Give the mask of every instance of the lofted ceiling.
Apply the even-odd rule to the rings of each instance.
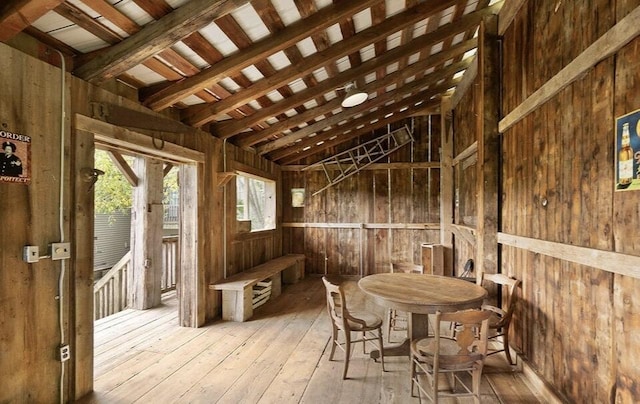
[[[137,89],[141,103],[156,111],[172,108],[178,109],[183,122],[242,147],[255,149],[257,153],[279,164],[291,164],[312,160],[324,151],[409,117],[437,112],[442,95],[453,91],[472,62],[477,42],[475,36],[480,22],[485,15],[498,13],[503,3],[492,0],[147,0],[6,0],[0,7],[1,41],[7,41],[22,32],[72,57],[72,74],[98,85],[114,78]],[[344,108],[340,105],[348,83],[354,83],[368,94],[368,99],[358,107]]]

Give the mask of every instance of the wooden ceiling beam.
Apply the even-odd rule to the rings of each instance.
[[[394,103],[403,102],[403,97],[408,94],[418,91],[426,87],[434,87],[440,80],[447,79],[456,73],[465,70],[469,64],[469,60],[456,63],[446,68],[437,71],[419,80],[411,82],[400,89],[392,92],[384,93],[374,98],[359,106],[345,109],[340,113],[303,128],[293,133],[270,142],[257,148],[258,155],[262,155],[276,149],[287,145],[323,130],[331,126],[336,125],[361,113],[367,113],[372,109],[393,101]],[[392,83],[397,80],[400,72],[396,72],[381,79],[380,88],[384,88],[388,83]],[[378,83],[375,82],[376,86],[366,90],[373,93],[378,87]],[[442,88],[445,91],[449,88]],[[375,112],[380,115],[378,111]]]
[[[240,106],[245,104],[260,95],[266,94],[276,88],[289,83],[294,79],[310,73],[326,64],[365,47],[402,29],[426,18],[434,13],[445,9],[457,2],[452,0],[435,0],[422,3],[411,9],[395,15],[386,20],[382,24],[368,28],[355,35],[332,46],[328,51],[308,56],[303,63],[282,69],[275,75],[266,80],[258,81],[248,90],[237,93],[225,100],[211,105],[196,106],[189,109],[187,115],[187,122],[194,126],[201,126]]]
[[[348,2],[342,2],[325,7],[309,18],[298,21],[288,26],[285,30],[258,42],[240,52],[224,59],[197,75],[179,82],[151,96],[145,101],[146,105],[155,110],[160,110],[165,108],[203,88],[215,83],[230,75],[258,62],[275,53],[294,45],[303,39],[334,24],[336,20],[340,20],[352,15],[381,0],[353,0]]]
[[[433,32],[415,39],[404,46],[390,50],[384,54],[355,68],[350,69],[335,78],[322,81],[316,87],[298,92],[290,98],[280,101],[272,108],[260,110],[237,123],[235,122],[220,127],[222,138],[233,136],[245,128],[267,119],[315,97],[319,93],[325,93],[374,70],[378,64],[387,64],[418,51],[426,46],[430,46],[449,37],[457,34],[473,26],[477,26],[485,15],[498,13],[501,2],[493,6],[466,16]],[[185,112],[183,120],[193,126],[199,126],[216,118],[220,112],[228,110],[229,104],[241,104],[249,101],[258,94],[265,94],[282,82],[287,82],[307,71],[312,71],[323,65],[348,53],[353,48],[359,49],[365,46],[379,35],[386,38],[390,33],[399,30],[398,26],[411,25],[416,21],[404,24],[405,21],[411,21],[412,16],[417,22],[419,11],[424,12],[427,6],[434,4],[428,2],[396,15],[400,20],[390,19],[391,23],[386,23],[365,30],[348,40],[343,41],[324,52],[308,56],[303,64],[288,67],[279,71],[277,76],[255,83],[250,90],[236,93],[223,103],[219,102],[211,105],[199,105],[188,108]],[[422,14],[423,19],[428,14]]]
[[[442,84],[418,93],[406,98],[399,97],[393,104],[384,106],[359,118],[350,121],[344,124],[294,144],[293,146],[272,152],[268,155],[270,159],[278,160],[295,153],[302,151],[305,147],[317,145],[318,142],[332,140],[331,138],[336,136],[340,138],[345,136],[347,131],[359,131],[358,126],[364,125],[365,132],[369,130],[380,121],[388,122],[389,118],[393,122],[397,121],[399,116],[410,116],[415,113],[416,109],[424,110],[425,104],[431,107],[432,102],[425,103],[424,101],[440,94],[458,83],[458,79],[451,79]],[[416,108],[416,103],[421,105]],[[401,112],[405,108],[408,110]],[[323,143],[322,147],[326,147]]]
[[[116,44],[122,41],[122,37],[112,30],[98,22],[78,7],[70,3],[64,2],[57,6],[54,10],[56,13],[65,18],[109,44],[112,45]]]
[[[0,5],[0,25],[3,29],[0,29],[0,41],[5,42],[24,30],[28,27],[35,21],[64,2],[66,0],[9,0],[3,2],[4,4]]]
[[[214,20],[229,13],[245,4],[251,0],[192,0],[153,23],[145,26],[137,33],[110,48],[85,64],[75,69],[75,74],[82,79],[95,83],[100,83],[108,79],[113,78],[148,59],[183,38],[208,25]]]
[[[418,38],[405,45],[393,49],[380,56],[369,60],[356,68],[347,70],[335,78],[324,80],[315,87],[298,92],[288,99],[284,99],[271,108],[265,108],[241,120],[219,125],[214,128],[214,134],[223,139],[236,135],[246,128],[266,120],[271,117],[288,110],[313,98],[319,93],[324,94],[358,77],[364,76],[374,71],[380,67],[384,67],[417,52],[426,47],[432,46],[448,36],[452,36],[464,31],[465,27],[480,23],[481,17],[475,16],[466,20],[456,23],[455,28],[449,24],[437,32]],[[441,62],[447,61],[445,54],[458,54],[458,49],[475,47],[478,41],[472,40],[474,42],[466,42],[452,49],[433,55],[432,58],[438,59],[442,58]],[[245,142],[238,143],[243,147],[255,144],[259,141],[257,133],[255,137]],[[296,115],[286,119],[296,123]],[[322,115],[319,112],[316,116]],[[281,128],[284,130],[289,128]]]
[[[130,35],[137,33],[141,28],[140,26],[127,16],[121,12],[114,6],[108,2],[103,0],[82,0],[82,2],[103,17]]]
[[[384,118],[372,124],[367,125],[364,127],[335,138],[336,139],[325,141],[320,148],[312,148],[301,152],[299,148],[286,159],[278,164],[289,164],[317,154],[329,148],[334,147],[353,139],[371,132],[385,126],[410,117],[416,113],[416,110],[410,108],[405,111],[395,113],[392,117]],[[436,113],[440,100],[428,103],[419,109],[419,111],[428,111],[431,113]]]
[[[389,85],[401,81],[404,85],[404,80],[414,76],[419,72],[452,59],[457,56],[463,54],[467,51],[476,47],[477,40],[469,40],[437,54],[432,55],[432,57],[415,63],[402,70],[397,71],[371,83],[361,89],[369,94],[385,89]],[[337,108],[340,108],[341,98],[336,98],[325,105],[313,109],[301,114],[293,116],[286,120],[273,125],[266,129],[255,133],[242,139],[236,144],[241,147],[253,146],[259,142],[318,116],[323,115]],[[343,112],[348,113],[355,114],[362,109],[371,108],[371,103],[368,102],[356,108],[343,109]],[[378,97],[372,99],[378,101],[380,97],[384,97],[385,92],[380,92]],[[327,120],[323,120],[315,124],[310,125],[306,127],[317,125]],[[404,91],[400,88],[399,92],[404,95]],[[445,78],[448,73],[444,70]],[[378,67],[377,66],[371,71],[375,71]],[[466,64],[459,67],[465,68]],[[340,116],[345,116],[341,112]]]

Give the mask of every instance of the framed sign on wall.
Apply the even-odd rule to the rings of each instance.
[[[31,144],[31,137],[24,135],[15,133],[8,131],[0,130],[0,141],[2,144],[2,152],[0,156],[0,182],[5,183],[18,183],[27,184],[31,181],[30,168]]]

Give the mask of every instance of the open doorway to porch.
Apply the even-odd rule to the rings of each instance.
[[[100,178],[94,186],[94,320],[98,320],[115,314],[131,306],[131,284],[136,275],[128,273],[134,269],[132,258],[135,254],[130,247],[137,244],[131,239],[139,233],[132,225],[134,208],[140,202],[134,199],[142,196],[140,192],[133,192],[139,181],[132,169],[138,156],[110,149],[102,149],[98,147],[95,152],[95,173]],[[179,269],[179,227],[180,209],[179,167],[170,163],[163,163],[162,195],[162,233],[160,275],[160,292],[163,297],[169,293],[174,297]]]

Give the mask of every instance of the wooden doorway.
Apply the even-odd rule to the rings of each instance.
[[[180,190],[180,215],[179,234],[180,254],[179,260],[181,269],[178,281],[179,287],[178,295],[179,321],[180,326],[193,327],[201,326],[204,309],[199,291],[201,275],[198,270],[198,248],[197,244],[198,224],[198,195],[202,192],[199,172],[205,157],[199,152],[125,128],[81,115],[76,115],[76,129],[93,137],[93,147],[137,156],[136,168],[139,172],[137,177],[131,167],[128,174],[130,182],[142,181],[145,187],[153,187],[152,181],[145,182],[142,178],[158,177],[162,180],[163,162],[166,168],[167,164],[179,166]],[[159,302],[159,291],[154,291],[153,281],[154,276],[142,277],[134,282],[133,288],[139,288],[138,295],[134,307],[142,309],[152,307]],[[143,214],[138,215],[136,226],[153,226],[153,221],[157,220],[160,201],[140,197],[144,207],[139,209]],[[149,237],[141,233],[135,237],[140,240],[143,252],[134,259],[134,267],[153,270],[154,261],[160,262],[161,258],[151,259],[158,252],[146,251],[144,242]],[[152,240],[146,246],[153,246]]]

